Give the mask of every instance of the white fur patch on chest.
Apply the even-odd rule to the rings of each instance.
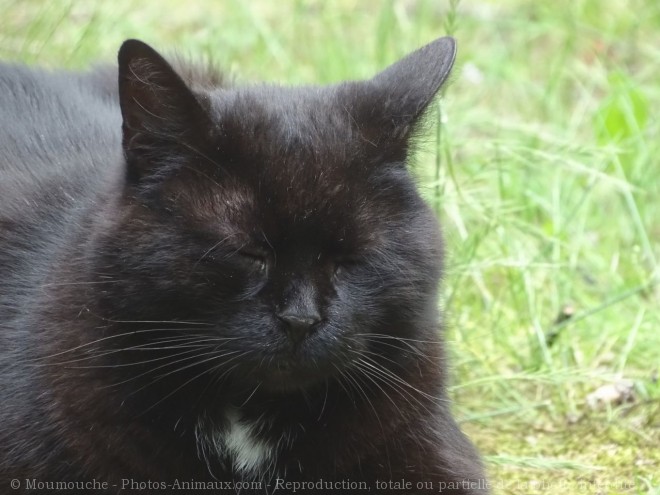
[[[242,420],[238,412],[231,408],[226,414],[228,428],[223,434],[222,442],[236,470],[245,475],[254,475],[266,472],[274,461],[275,449],[265,440],[258,438],[257,433],[261,426],[259,422]]]
[[[219,424],[207,416],[200,417],[195,428],[195,433],[199,457],[206,462],[209,472],[213,475],[213,464],[219,460],[231,463],[233,469],[246,478],[259,479],[265,476],[271,475],[276,463],[276,457],[281,448],[289,448],[294,436],[283,434],[279,440],[275,442],[261,438],[259,433],[267,430],[269,425],[267,419],[248,420],[241,416],[240,410],[236,408],[228,408],[224,413],[223,421]]]

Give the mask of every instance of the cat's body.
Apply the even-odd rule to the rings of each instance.
[[[169,493],[162,483],[251,481],[257,484],[233,489],[244,493],[364,493],[365,485],[295,486],[292,482],[366,483],[373,493],[437,493],[441,483],[456,493],[487,493],[477,454],[452,420],[445,394],[445,369],[436,308],[442,253],[435,218],[416,193],[405,166],[411,131],[451,67],[454,43],[444,38],[413,54],[370,81],[322,88],[226,87],[219,75],[181,68],[182,80],[158,54],[139,42],[126,42],[119,55],[120,92],[107,69],[85,74],[41,72],[16,66],[0,66],[0,480],[3,492],[11,479],[19,479],[23,491],[40,482],[100,482],[97,493]],[[405,81],[410,71],[419,71],[417,83]],[[202,486],[187,485],[189,494]]]

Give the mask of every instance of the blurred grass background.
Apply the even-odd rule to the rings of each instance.
[[[419,46],[447,33],[458,38],[459,54],[452,81],[430,115],[437,120],[414,164],[424,195],[438,211],[447,237],[448,265],[443,302],[452,354],[453,394],[459,419],[486,457],[495,494],[660,494],[660,287],[660,124],[656,110],[660,107],[660,2],[649,0],[558,0],[550,3],[519,0],[393,0],[187,1],[132,2],[0,0],[0,58],[45,66],[83,68],[98,62],[113,62],[120,43],[129,36],[143,39],[165,53],[175,51],[199,60],[211,59],[241,81],[270,81],[286,84],[323,83],[367,77]],[[588,394],[625,379],[632,380],[632,401],[610,401],[590,408]]]

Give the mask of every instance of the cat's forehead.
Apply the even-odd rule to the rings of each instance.
[[[230,91],[220,91],[212,94],[212,114],[219,130],[216,163],[230,176],[221,182],[223,189],[213,196],[224,203],[228,193],[236,206],[234,216],[247,225],[258,225],[268,232],[308,239],[316,237],[363,242],[373,239],[376,228],[369,228],[395,204],[383,197],[383,168],[369,162],[365,148],[372,145],[363,139],[351,110],[349,98],[334,87],[285,88],[272,86],[261,86]]]
[[[216,147],[218,154],[216,161],[243,182],[262,190],[284,191],[288,203],[299,194],[322,201],[353,202],[356,198],[355,187],[369,180],[371,173],[367,164],[365,148],[370,145],[361,136],[346,99],[332,87],[287,88],[271,86],[261,86],[217,93],[212,97],[213,117],[219,130]],[[273,193],[274,200],[283,195]]]
[[[387,220],[394,212],[395,204],[370,191],[365,184],[352,184],[333,176],[330,172],[323,174],[316,168],[308,171],[302,170],[297,174],[272,174],[272,170],[242,177],[226,177],[222,180],[210,180],[203,178],[204,184],[177,196],[177,201],[191,215],[190,219],[196,223],[200,221],[209,229],[225,236],[232,236],[236,239],[268,239],[268,243],[278,250],[284,245],[287,250],[313,250],[364,248],[378,242],[383,230],[387,228]]]
[[[254,166],[253,172],[232,180],[232,184],[215,194],[215,202],[233,205],[232,219],[235,227],[240,229],[246,226],[262,232],[275,242],[280,239],[301,244],[369,243],[373,240],[378,220],[388,208],[369,188],[369,183],[347,181],[345,174],[330,166],[324,168],[322,164],[290,167],[283,163],[271,163]]]
[[[320,154],[326,154],[328,158],[339,158],[347,152],[355,153],[365,143],[361,141],[356,120],[352,113],[353,102],[351,97],[344,92],[339,92],[335,86],[286,87],[264,85],[217,92],[212,98],[212,106],[214,117],[220,128],[229,138],[241,143],[245,152],[302,156],[307,155],[311,158],[318,158]]]

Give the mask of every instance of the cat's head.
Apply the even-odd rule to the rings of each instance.
[[[305,388],[379,359],[404,361],[415,342],[435,332],[437,286],[441,270],[440,236],[434,216],[418,195],[406,166],[410,142],[424,112],[447,77],[454,60],[454,40],[443,37],[404,58],[370,80],[319,87],[286,88],[267,85],[193,90],[196,81],[185,81],[160,55],[140,41],[128,40],[119,52],[119,89],[123,123],[123,143],[127,166],[125,193],[111,228],[104,237],[97,272],[115,280],[100,297],[110,319],[152,322],[191,322],[179,325],[179,343],[201,346],[198,367],[216,370],[216,374],[274,391]],[[144,323],[145,331],[165,324]],[[144,346],[155,335],[146,331]]]

